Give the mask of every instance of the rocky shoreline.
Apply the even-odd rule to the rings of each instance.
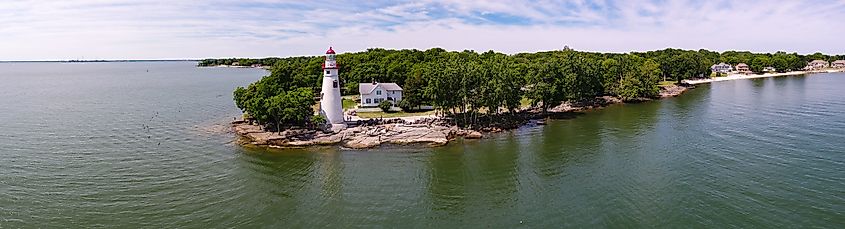
[[[356,149],[372,148],[380,145],[387,144],[405,145],[418,144],[429,146],[441,146],[458,137],[472,139],[483,138],[481,132],[463,129],[453,126],[449,127],[438,124],[427,125],[423,124],[408,125],[402,124],[388,124],[369,126],[361,126],[346,128],[337,132],[328,132],[304,129],[293,129],[280,132],[266,132],[258,126],[241,121],[231,123],[235,132],[239,137],[238,143],[244,145],[253,145],[280,148],[298,148],[310,146],[331,145],[338,145],[349,148]]]
[[[300,148],[314,146],[328,146],[337,145],[348,148],[357,149],[373,148],[384,144],[438,146],[446,145],[450,141],[460,138],[469,139],[479,139],[484,137],[485,133],[500,132],[507,127],[491,127],[481,128],[477,130],[461,128],[441,120],[434,120],[426,122],[413,124],[397,123],[389,123],[373,125],[363,125],[346,128],[334,132],[308,129],[290,129],[280,132],[268,132],[257,125],[241,120],[231,122],[233,131],[239,136],[238,144],[260,146],[275,148]],[[570,116],[574,113],[601,108],[614,104],[625,103],[621,99],[610,96],[603,96],[590,100],[575,102],[565,102],[551,108],[544,114],[537,108],[526,110],[519,112],[518,123],[521,125],[511,125],[510,128],[516,128],[532,122],[539,125],[544,125],[546,121],[530,121],[565,116]],[[659,98],[676,97],[692,87],[690,85],[673,85],[660,88]],[[640,99],[633,102],[651,100],[649,99]]]
[[[688,90],[694,88],[694,86],[689,84],[675,84],[673,85],[665,86],[661,86],[660,89],[659,97],[662,98],[674,97],[678,96],[682,94]]]

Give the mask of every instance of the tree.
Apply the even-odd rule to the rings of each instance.
[[[237,107],[257,120],[259,124],[274,124],[276,130],[281,131],[282,124],[302,124],[313,112],[312,107],[314,103],[312,88],[306,85],[306,82],[298,81],[296,73],[297,66],[288,62],[277,62],[271,74],[250,85],[246,88],[240,87],[233,92],[235,103]]]
[[[602,83],[606,94],[617,95],[620,93],[622,81],[623,77],[621,67],[619,61],[613,58],[609,58],[602,61],[602,65],[603,79]]]
[[[546,113],[551,104],[555,101],[559,101],[557,95],[559,94],[556,86],[555,85],[555,79],[559,77],[558,68],[557,64],[553,62],[542,62],[533,64],[527,80],[528,85],[526,85],[527,90],[526,95],[532,102],[532,105],[541,105],[542,112]]]
[[[709,67],[719,62],[732,64],[747,63],[755,72],[771,65],[779,71],[799,70],[813,59],[831,60],[838,57],[817,53],[805,56],[794,53],[778,52],[773,54],[742,51],[726,51],[721,53],[705,50],[667,49],[626,54],[581,52],[572,50],[554,51],[508,55],[491,51],[480,53],[472,51],[449,51],[439,48],[424,50],[389,50],[377,48],[361,52],[338,54],[342,86],[344,93],[357,93],[358,84],[374,81],[399,83],[404,89],[403,98],[397,105],[407,110],[423,105],[434,105],[439,115],[452,117],[458,125],[475,125],[481,116],[498,116],[503,109],[512,113],[519,109],[521,99],[529,99],[533,105],[540,105],[544,112],[561,102],[589,99],[602,95],[617,96],[626,100],[653,97],[659,93],[658,81],[670,79],[678,81],[710,75]],[[304,104],[312,104],[322,77],[321,64],[324,60],[322,56],[252,59],[235,58],[201,60],[199,66],[210,66],[238,62],[244,64],[259,63],[271,67],[271,74],[245,87],[237,87],[233,93],[235,105],[262,125],[281,127],[288,125],[308,124],[313,111]]]
[[[386,100],[384,100],[378,104],[378,106],[382,111],[387,112],[391,110],[389,109],[393,106],[391,102]]]
[[[660,80],[661,71],[658,63],[651,59],[647,59],[634,55],[627,54],[623,58],[624,68],[623,76],[622,78],[618,95],[624,100],[632,100],[640,98],[649,98],[657,96],[659,92],[658,84]]]
[[[685,52],[680,55],[674,57],[672,61],[674,65],[671,69],[671,74],[679,84],[685,79],[689,79],[694,78],[698,76],[709,75],[702,71],[702,64],[699,62],[701,58],[697,52]]]
[[[403,98],[399,104],[402,109],[408,111],[425,103],[431,101],[425,92],[425,90],[428,85],[428,81],[427,76],[433,73],[433,72],[428,64],[419,64],[414,66],[414,68],[411,73],[405,81],[406,82],[403,88]]]

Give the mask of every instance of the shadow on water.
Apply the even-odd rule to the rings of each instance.
[[[561,120],[572,119],[576,118],[585,114],[584,112],[552,112],[548,113],[548,118],[555,120]]]

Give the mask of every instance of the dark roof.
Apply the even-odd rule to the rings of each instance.
[[[332,48],[331,46],[327,51],[326,54],[335,54],[335,52]]]

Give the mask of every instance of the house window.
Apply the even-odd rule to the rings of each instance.
[[[333,88],[338,88],[338,84],[337,80],[333,80]]]
[[[367,98],[365,104],[370,104],[371,103],[371,99],[369,98]]]
[[[330,71],[328,70],[326,70],[326,74],[330,74]]]
[[[376,93],[376,95],[381,95],[381,91],[379,90],[377,90]]]

